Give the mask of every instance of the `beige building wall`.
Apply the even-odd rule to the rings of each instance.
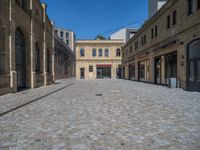
[[[5,94],[11,92],[18,92],[18,86],[17,79],[18,81],[17,63],[16,38],[16,30],[21,36],[24,44],[23,49],[25,62],[23,64],[25,67],[25,77],[23,77],[25,84],[25,88],[33,88],[53,83],[52,63],[53,51],[53,44],[52,42],[53,38],[52,34],[53,32],[53,28],[51,23],[46,13],[46,5],[41,5],[40,0],[33,0],[27,1],[26,5],[22,5],[22,1],[18,1],[8,0],[0,0],[0,36],[1,40],[0,45],[0,71],[0,95]],[[39,53],[40,65],[40,69],[36,70],[36,45],[38,45]],[[47,64],[50,64],[50,71],[47,71]],[[47,49],[49,53],[47,60]]]
[[[80,69],[83,68],[85,69],[85,79],[96,79],[97,77],[97,67],[98,65],[103,66],[110,66],[111,68],[111,78],[117,78],[117,69],[120,67],[121,63],[121,55],[119,56],[116,55],[116,50],[119,49],[121,53],[121,48],[123,44],[123,40],[79,40],[76,43],[76,78],[79,79],[80,79],[81,74],[80,73]],[[99,57],[98,54],[98,50],[101,49],[103,50],[103,53],[102,57]],[[85,52],[85,56],[80,56],[80,50],[83,49],[84,49]],[[92,51],[95,47],[96,51],[96,57],[93,57],[92,52]],[[108,49],[109,51],[109,55],[107,58],[105,55],[105,49]],[[93,72],[89,72],[89,66],[93,66]]]
[[[194,10],[192,14],[188,14],[188,5],[187,1],[177,0],[169,0],[150,20],[146,22],[134,37],[129,40],[127,44],[123,48],[123,54],[122,61],[124,66],[128,66],[131,62],[132,59],[134,59],[134,63],[136,67],[135,70],[135,80],[139,80],[138,76],[139,72],[138,65],[140,61],[145,60],[149,60],[149,80],[148,82],[152,83],[156,83],[155,76],[155,59],[159,57],[161,58],[161,65],[163,69],[161,72],[162,79],[161,80],[161,84],[167,84],[165,77],[165,61],[166,63],[165,57],[169,54],[175,52],[177,55],[177,80],[179,84],[178,86],[184,89],[188,89],[187,83],[188,81],[188,76],[187,72],[189,71],[188,65],[188,57],[187,53],[188,49],[188,45],[192,42],[200,39],[200,8],[197,7],[197,0],[194,3]],[[176,24],[173,23],[173,14],[176,13]],[[170,26],[171,27],[167,28],[168,21],[167,20],[168,16],[170,16]],[[142,40],[146,35],[146,42],[142,44]],[[157,36],[154,34],[157,26]],[[133,47],[133,51],[130,53],[130,47]],[[127,79],[129,78],[127,75],[123,77]],[[153,31],[153,37],[152,39],[152,29]]]

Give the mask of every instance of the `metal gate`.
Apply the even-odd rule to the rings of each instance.
[[[25,88],[26,86],[26,53],[25,42],[24,37],[22,33],[18,28],[15,33],[15,45],[16,59],[16,63],[17,79],[17,87],[18,89]]]

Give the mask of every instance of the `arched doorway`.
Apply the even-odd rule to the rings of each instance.
[[[19,28],[17,30],[16,28],[15,35],[15,44],[16,60],[16,64],[17,80],[17,88],[20,89],[25,88],[26,86],[26,50],[25,39],[23,35],[23,34]]]
[[[192,91],[199,91],[200,93],[200,39],[198,39],[196,40],[191,42],[188,46],[187,55],[188,55],[187,60],[188,64],[187,62],[187,90]]]

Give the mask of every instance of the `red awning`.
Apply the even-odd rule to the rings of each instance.
[[[109,64],[97,64],[97,67],[111,67],[113,65]]]

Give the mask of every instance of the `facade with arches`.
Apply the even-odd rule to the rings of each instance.
[[[53,71],[52,67],[53,61],[53,26],[51,22],[46,13],[47,4],[41,4],[39,0],[1,0],[0,3],[0,95],[5,94],[11,92],[16,92],[22,89],[27,88],[35,88],[40,86],[52,84],[53,82]]]
[[[200,18],[200,0],[168,0],[166,4],[152,17],[148,20],[136,34],[133,38],[131,38],[128,42],[123,48],[122,62],[123,68],[123,78],[138,81],[152,83],[162,85],[170,85],[170,80],[174,82],[176,87],[179,87],[189,91],[200,91]]]
[[[54,80],[62,79],[67,78],[71,78],[75,76],[75,58],[74,51],[68,46],[55,34],[54,43],[55,43],[54,50],[54,71],[55,75],[54,76]]]

